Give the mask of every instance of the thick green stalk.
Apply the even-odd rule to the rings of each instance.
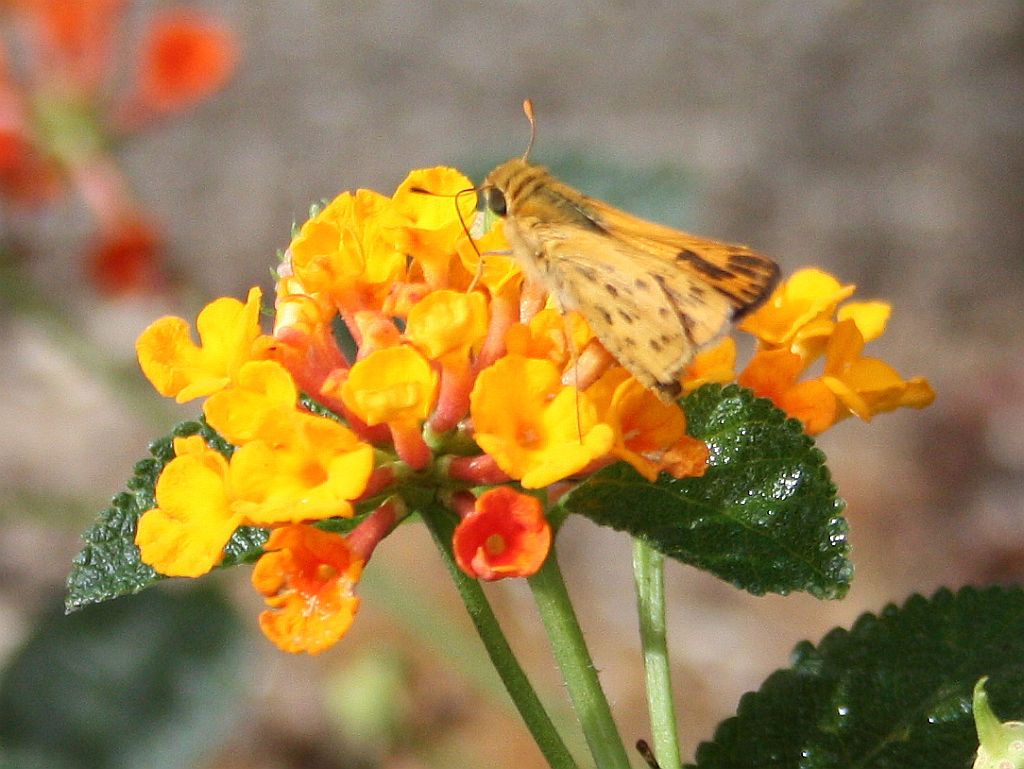
[[[442,508],[425,505],[420,508],[421,515],[444,556],[445,562],[490,658],[527,727],[552,769],[579,769],[554,726],[535,691],[515,657],[478,581],[470,578],[460,570],[454,560],[451,548],[452,534],[454,530],[452,514]]]
[[[591,753],[599,769],[630,769],[626,752],[598,678],[596,670],[587,648],[558,565],[554,545],[544,565],[529,581],[558,664],[581,725]]]
[[[681,766],[667,646],[665,618],[664,579],[664,556],[639,539],[635,539],[633,556],[634,574],[637,596],[641,643],[645,669],[645,681],[654,752],[660,766],[665,767]]]

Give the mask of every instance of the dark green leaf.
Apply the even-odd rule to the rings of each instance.
[[[754,594],[803,590],[819,597],[837,598],[846,593],[852,573],[843,508],[821,454],[796,420],[789,419],[768,400],[755,398],[750,391],[734,386],[707,385],[683,400],[691,434],[706,441],[710,451],[709,467],[703,477],[675,479],[665,474],[652,484],[624,463],[614,464],[585,481],[564,500],[565,509],[641,538],[663,554],[710,572]]]
[[[966,588],[955,594],[943,589],[930,600],[915,595],[902,608],[890,605],[878,616],[864,614],[850,630],[835,629],[816,647],[806,642],[795,649],[793,668],[772,673],[758,692],[743,696],[736,716],[720,724],[713,741],[700,746],[696,755],[698,769],[925,769],[970,767],[978,743],[971,711],[972,689],[980,676],[992,676],[986,688],[997,713],[1004,721],[1024,716],[1024,590]]]
[[[206,764],[200,759],[226,737],[237,715],[245,684],[250,678],[244,646],[247,633],[223,595],[208,583],[177,590],[154,590],[135,597],[98,606],[70,615],[64,615],[58,602],[40,621],[26,645],[13,656],[0,678],[0,766],[21,769],[32,767],[59,769],[179,769]]]
[[[134,540],[137,522],[141,514],[155,506],[154,491],[157,478],[165,465],[174,457],[173,438],[200,434],[209,445],[229,457],[234,448],[202,421],[190,421],[179,424],[171,435],[150,444],[151,457],[137,463],[126,490],[114,497],[110,506],[101,513],[97,522],[83,534],[85,545],[73,562],[67,583],[66,611],[72,611],[87,605],[138,592],[163,578],[141,560]],[[267,535],[265,530],[243,527],[237,530],[225,550],[224,565],[251,562],[260,552]]]

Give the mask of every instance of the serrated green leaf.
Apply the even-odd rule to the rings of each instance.
[[[981,675],[991,676],[987,689],[997,711],[1007,718],[1024,714],[1024,590],[965,588],[956,594],[942,589],[931,600],[915,595],[901,607],[889,606],[879,616],[863,614],[850,630],[834,630],[816,647],[806,642],[795,649],[793,668],[772,673],[758,692],[743,696],[736,716],[721,723],[712,741],[699,746],[695,769],[928,769],[970,766],[978,743],[971,711],[972,689]]]
[[[706,441],[710,451],[709,467],[703,477],[675,479],[665,474],[651,484],[624,463],[615,464],[589,478],[563,500],[565,509],[641,538],[665,555],[705,570],[751,593],[806,591],[818,597],[839,598],[847,591],[853,570],[848,558],[847,525],[841,514],[843,507],[820,452],[796,420],[789,419],[768,400],[755,398],[751,392],[737,386],[706,385],[682,401],[691,434]]]
[[[178,425],[170,435],[151,444],[149,449],[152,456],[137,463],[124,491],[114,497],[110,506],[100,514],[97,522],[82,535],[85,545],[73,562],[67,582],[66,610],[70,612],[91,604],[139,592],[164,578],[142,561],[134,541],[138,519],[143,513],[155,506],[155,484],[163,467],[174,457],[173,438],[200,434],[212,448],[229,457],[234,448],[203,421],[187,421]],[[226,547],[223,565],[247,563],[257,558],[268,535],[264,529],[241,527],[234,534]]]

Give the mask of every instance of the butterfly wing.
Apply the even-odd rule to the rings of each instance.
[[[600,230],[643,253],[649,254],[691,275],[727,299],[732,308],[732,321],[757,308],[770,294],[778,281],[779,269],[774,261],[744,246],[711,240],[641,219],[596,199],[583,196],[583,201],[578,207],[581,213]]]
[[[671,395],[678,394],[681,372],[698,350],[713,341],[725,330],[734,312],[726,296],[711,288],[698,274],[678,268],[675,264],[634,247],[627,241],[593,230],[558,224],[537,223],[530,227],[530,239],[541,245],[535,263],[564,310],[579,310],[605,348],[642,383]]]

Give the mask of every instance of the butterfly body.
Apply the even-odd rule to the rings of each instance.
[[[721,336],[732,322],[761,304],[770,294],[778,278],[778,267],[772,260],[743,246],[710,240],[647,221],[582,194],[524,158],[514,158],[495,168],[482,184],[490,210],[505,219],[505,234],[514,257],[529,279],[538,282],[555,298],[562,311],[578,310],[609,353],[647,387],[670,399],[679,393],[682,373],[695,354]]]

